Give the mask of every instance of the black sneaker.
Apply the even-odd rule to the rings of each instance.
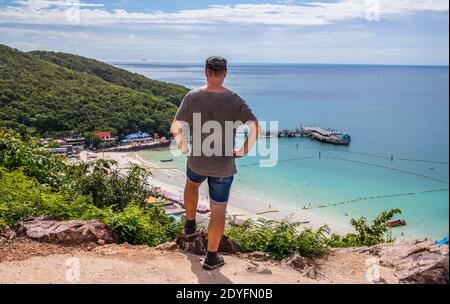
[[[212,270],[222,266],[225,264],[222,256],[217,256],[216,258],[212,259],[205,258],[203,265],[203,269],[208,270]]]

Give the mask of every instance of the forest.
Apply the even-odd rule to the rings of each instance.
[[[26,53],[0,44],[0,128],[16,130],[22,134],[37,136],[67,136],[73,134],[90,134],[95,131],[109,131],[119,137],[138,131],[168,135],[171,121],[181,101],[188,89],[178,85],[152,80],[140,75],[123,70],[95,60],[74,55],[39,51]]]

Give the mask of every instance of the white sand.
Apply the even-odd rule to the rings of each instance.
[[[271,202],[250,196],[238,190],[232,189],[228,209],[228,215],[239,215],[256,219],[260,217],[271,219],[281,220],[288,216],[294,221],[307,222],[304,226],[316,229],[327,223],[334,233],[342,234],[353,231],[351,225],[345,226],[331,222],[330,219],[325,218],[304,210],[294,210],[281,207]],[[174,167],[170,162],[164,163],[145,160],[135,152],[126,153],[120,152],[99,153],[98,157],[116,160],[120,169],[125,169],[130,168],[132,164],[136,164],[151,171],[152,175],[148,182],[152,185],[158,187],[163,191],[171,193],[173,195],[182,197],[185,181],[185,174]],[[200,199],[199,204],[209,205],[207,184],[205,183],[201,186],[199,195]],[[278,211],[259,215],[257,213],[265,211]]]

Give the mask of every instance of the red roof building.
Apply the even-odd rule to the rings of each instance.
[[[106,139],[110,139],[112,137],[112,133],[110,132],[95,132],[95,134],[93,134],[97,137],[103,138],[101,139],[105,140]]]

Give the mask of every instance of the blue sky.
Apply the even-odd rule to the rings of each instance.
[[[115,0],[109,1],[97,0],[0,0],[0,43],[9,45],[25,51],[38,49],[68,52],[104,60],[144,60],[165,62],[203,62],[204,58],[213,54],[225,56],[232,62],[335,63],[376,64],[449,64],[449,13],[447,0],[341,0],[331,1],[309,0],[227,0],[205,1],[169,0],[161,1]]]

